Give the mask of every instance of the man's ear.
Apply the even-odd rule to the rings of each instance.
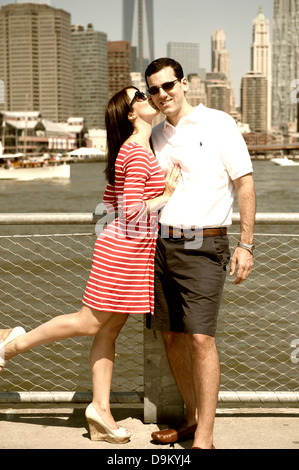
[[[189,89],[189,82],[187,78],[185,77],[181,80],[181,85],[182,83],[183,87],[184,92],[187,92]]]

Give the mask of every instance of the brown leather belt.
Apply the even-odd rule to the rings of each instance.
[[[166,238],[170,237],[171,238],[191,238],[192,236],[201,235],[202,237],[227,236],[227,227],[217,228],[193,229],[182,229],[174,227],[168,226],[160,226],[160,232],[162,237]]]

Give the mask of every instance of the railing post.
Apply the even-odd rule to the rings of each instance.
[[[173,421],[179,421],[184,415],[184,404],[170,368],[166,353],[163,339],[160,332],[154,332],[145,328],[144,335],[144,423],[169,423]]]

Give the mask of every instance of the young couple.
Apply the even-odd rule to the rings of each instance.
[[[255,213],[255,197],[251,160],[244,141],[234,121],[228,114],[202,106],[191,107],[185,97],[189,85],[180,64],[168,57],[151,62],[146,71],[149,98],[133,86],[128,86],[110,99],[106,111],[108,161],[106,172],[108,182],[103,202],[120,214],[100,235],[96,242],[91,271],[83,299],[83,306],[78,313],[59,316],[27,333],[21,328],[0,331],[0,371],[5,367],[5,361],[39,345],[76,336],[94,336],[90,359],[93,387],[93,401],[85,410],[92,440],[126,443],[131,435],[129,431],[118,427],[111,413],[109,401],[116,339],[130,314],[147,314],[147,327],[162,332],[170,365],[186,406],[186,418],[174,428],[153,433],[151,438],[164,445],[192,437],[194,449],[214,449],[213,432],[220,378],[220,368],[215,339],[218,312],[230,253],[227,229],[231,222],[234,193],[236,189],[241,220],[240,241],[231,260],[230,275],[235,275],[234,284],[241,284],[249,275],[253,266],[253,236]],[[161,110],[167,119],[152,130],[152,121]],[[201,241],[196,247],[191,243],[194,238]],[[159,211],[159,234],[157,223]]]

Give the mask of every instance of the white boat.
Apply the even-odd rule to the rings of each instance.
[[[297,162],[293,160],[287,159],[289,158],[285,156],[283,157],[279,157],[271,159],[271,163],[272,162],[277,165],[282,166],[299,166],[299,162]]]
[[[70,178],[70,166],[65,163],[60,164],[55,161],[52,164],[49,157],[46,153],[43,157],[37,157],[24,159],[24,154],[20,153],[16,154],[3,154],[3,148],[1,140],[0,142],[0,180],[11,180],[28,181],[36,179],[61,178],[68,179]]]
[[[38,167],[32,167],[22,168],[20,167],[16,168],[12,166],[5,168],[0,168],[0,180],[9,180],[28,181],[38,179],[60,178],[69,179],[70,177],[70,165],[66,164],[60,165],[50,165]]]

